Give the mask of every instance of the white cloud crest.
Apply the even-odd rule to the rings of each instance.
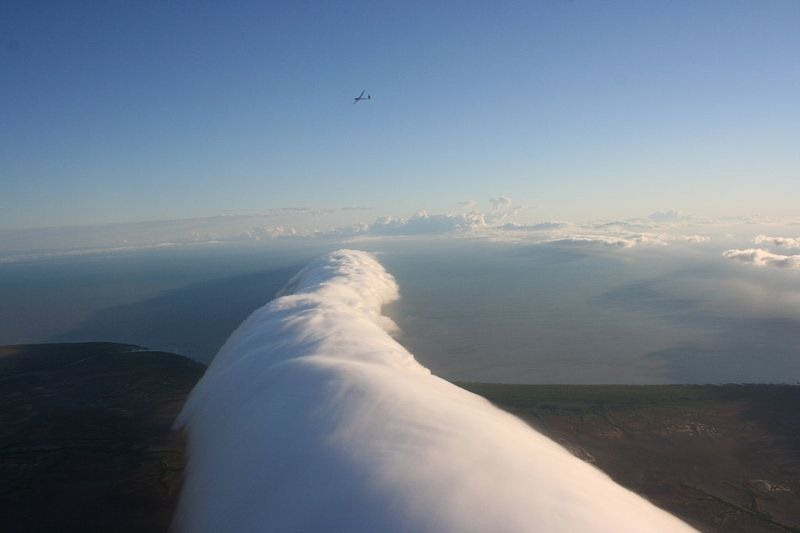
[[[381,312],[381,306],[399,297],[396,282],[370,254],[342,249],[313,262],[292,279],[284,295],[253,313],[230,337],[192,393],[178,420],[188,431],[189,463],[176,520],[178,530],[195,532],[304,531],[461,532],[484,531],[689,531],[690,527],[627,490],[514,417],[492,406],[489,402],[431,374],[385,331],[393,325]]]

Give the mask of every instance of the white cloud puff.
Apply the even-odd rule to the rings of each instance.
[[[788,248],[793,249],[800,248],[800,238],[784,237],[774,237],[761,234],[755,237],[753,241],[755,244],[764,245],[769,245],[782,248]]]
[[[399,297],[395,281],[372,256],[363,252],[341,250],[313,262],[295,277],[282,296],[255,312],[231,335],[188,400],[178,420],[188,431],[189,464],[175,523],[178,530],[191,532],[252,531],[510,532],[515,531],[690,531],[687,525],[610,480],[606,475],[485,400],[433,375],[387,333],[392,324],[381,312],[381,307]]]
[[[492,206],[492,210],[497,211],[505,209],[511,206],[513,202],[511,198],[504,196],[499,196],[495,198],[490,198],[489,200]]]
[[[750,248],[752,249],[732,249],[724,252],[723,256],[729,259],[735,260],[760,266],[765,266],[790,269],[800,269],[800,255],[788,255],[776,254],[764,249]]]
[[[485,215],[487,222],[494,224],[498,224],[516,215],[522,208],[522,206],[514,206],[511,198],[504,196],[501,196],[489,199],[492,206],[490,212]]]

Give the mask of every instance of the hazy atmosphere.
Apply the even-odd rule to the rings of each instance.
[[[24,499],[34,480],[78,480],[53,465],[81,463],[54,450],[104,450],[114,416],[140,424],[131,435],[162,426],[162,441],[108,442],[108,450],[155,450],[129,478],[101,477],[128,497],[98,484],[94,494],[156,503],[159,527],[130,521],[130,530],[223,531],[555,531],[672,529],[774,531],[800,528],[800,448],[794,404],[800,372],[800,1],[761,1],[313,2],[113,1],[107,2],[5,2],[0,5],[0,369],[0,400],[12,406],[0,425],[11,427],[0,449],[23,450],[0,458],[0,478],[41,531],[40,508]],[[97,502],[82,488],[43,485],[42,492]],[[65,499],[52,516],[79,512],[82,508]],[[123,511],[96,503],[100,519]]]
[[[74,225],[259,213],[280,208],[371,208],[368,212],[339,211],[333,222],[301,221],[304,227],[369,222],[380,216],[409,216],[421,209],[434,213],[460,210],[459,203],[507,195],[522,207],[519,220],[625,218],[671,209],[704,216],[797,216],[800,69],[798,63],[800,5],[788,0],[769,2],[586,2],[422,3],[418,2],[286,3],[240,2],[235,8],[215,2],[78,3],[6,2],[0,9],[0,62],[6,82],[0,86],[0,159],[3,187],[0,203],[0,228]],[[366,88],[374,100],[354,106],[350,101]]]
[[[0,297],[0,338],[5,342],[109,339],[183,351],[207,362],[234,326],[273,294],[308,258],[340,246],[386,252],[404,296],[393,310],[414,352],[450,378],[543,382],[701,382],[797,380],[800,254],[800,150],[800,71],[798,67],[800,7],[795,2],[667,3],[644,7],[631,2],[439,5],[371,3],[340,7],[306,4],[243,4],[232,10],[213,3],[162,2],[145,4],[4,5],[2,67],[12,81],[0,87],[4,124],[0,131]],[[774,365],[759,364],[748,346],[773,346]],[[183,319],[173,315],[158,328],[154,317],[170,314],[176,304],[194,311]],[[240,290],[212,313],[205,306],[224,291]],[[373,100],[350,104],[366,86]]]

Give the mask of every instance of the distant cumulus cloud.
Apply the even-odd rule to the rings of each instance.
[[[508,223],[501,225],[498,229],[510,231],[544,231],[562,229],[571,226],[572,223],[556,221],[547,221],[531,224],[526,224]]]
[[[511,206],[512,202],[511,198],[504,196],[499,196],[495,198],[490,198],[489,200],[492,206],[492,211],[497,211],[505,209]]]
[[[544,242],[546,244],[556,245],[585,246],[599,246],[619,248],[631,248],[640,244],[666,246],[670,239],[668,236],[653,234],[630,234],[622,236],[610,235],[598,235],[571,235],[552,239]]]
[[[589,236],[584,236],[576,235],[552,239],[544,242],[544,244],[558,245],[579,246],[593,245],[602,246],[624,248],[630,248],[637,244],[635,241],[618,237],[597,235]]]
[[[800,238],[784,237],[774,237],[761,234],[755,237],[753,242],[756,244],[765,245],[769,245],[782,248],[792,248],[790,249],[800,248]]]
[[[667,210],[665,211],[658,211],[650,214],[648,217],[651,220],[659,222],[667,222],[676,221],[686,217],[678,210]]]
[[[681,235],[676,237],[677,239],[692,243],[699,243],[708,242],[712,239],[708,236],[698,235]]]
[[[504,196],[501,196],[489,199],[492,206],[490,212],[485,215],[486,221],[491,224],[498,224],[516,215],[522,207],[520,206],[514,206],[511,198]]]
[[[491,199],[492,207],[488,213],[482,213],[475,210],[478,202],[471,200],[458,203],[470,212],[464,213],[431,214],[424,210],[418,212],[410,217],[381,217],[370,223],[365,223],[323,231],[316,232],[316,236],[340,237],[357,236],[409,236],[459,234],[466,234],[477,230],[495,228],[502,222],[515,215],[521,206],[514,206],[510,198],[503,196]]]
[[[725,251],[722,255],[726,258],[751,264],[759,266],[764,266],[789,269],[800,269],[800,255],[786,255],[776,254],[764,249],[750,248],[752,249],[733,249]]]
[[[367,235],[380,236],[403,235],[430,235],[454,233],[464,233],[480,227],[486,226],[486,221],[483,215],[479,213],[455,214],[429,214],[425,211],[421,211],[410,217],[406,218],[383,217],[370,224],[363,224],[332,231],[333,233],[344,236],[351,235]]]
[[[287,227],[280,225],[270,226],[256,227],[246,231],[230,240],[254,240],[271,239],[283,237],[293,237],[298,235],[298,231],[292,227]]]
[[[617,220],[597,222],[589,224],[589,227],[600,230],[635,230],[642,231],[649,230],[658,225],[648,221],[644,221],[637,219],[631,220]]]
[[[191,219],[156,221],[79,227],[0,230],[0,262],[31,260],[78,252],[82,254],[99,253],[109,250],[130,250],[155,246],[174,246],[246,241],[268,241],[278,239],[342,239],[400,236],[421,236],[448,235],[509,242],[543,243],[569,245],[604,246],[610,248],[628,248],[639,245],[663,245],[676,242],[697,243],[708,241],[706,236],[677,234],[677,228],[685,226],[690,219],[673,211],[652,215],[667,219],[682,216],[680,224],[641,219],[618,220],[580,224],[562,221],[516,222],[514,218],[521,209],[509,196],[490,197],[491,208],[485,212],[478,211],[474,199],[459,203],[464,210],[453,213],[432,213],[420,211],[409,217],[388,216],[356,223],[358,212],[367,211],[370,207],[352,206],[339,208],[283,207],[249,215],[225,215]],[[757,242],[785,247],[796,246],[798,239],[758,235]]]

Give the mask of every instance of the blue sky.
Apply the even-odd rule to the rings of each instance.
[[[375,215],[407,215],[419,209],[441,212],[458,208],[457,202],[506,194],[528,208],[519,215],[529,219],[639,216],[663,208],[703,214],[796,214],[800,178],[800,2],[438,2],[353,2],[343,6],[328,2],[164,2],[4,2],[0,8],[0,228],[97,223],[247,213],[288,206],[332,207],[369,206]],[[354,106],[351,98],[365,88],[374,100]]]

